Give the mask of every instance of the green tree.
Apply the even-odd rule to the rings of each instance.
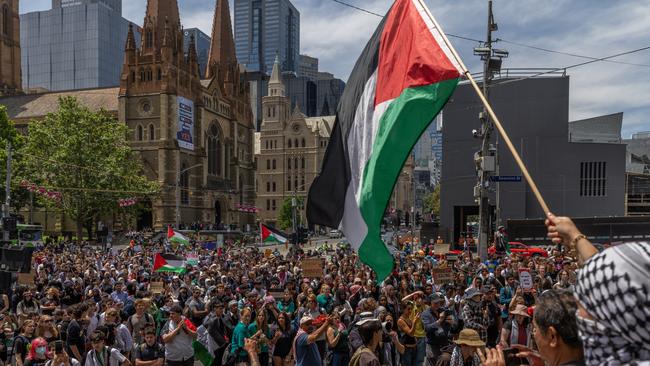
[[[9,141],[12,146],[12,175],[11,180],[10,205],[16,213],[29,202],[30,196],[28,191],[19,185],[23,178],[24,166],[22,156],[22,151],[25,144],[25,140],[23,136],[18,133],[13,122],[9,118],[5,106],[0,106],[0,167],[1,181],[0,198],[3,204],[5,201],[5,191],[4,187],[6,174],[7,144]]]
[[[439,216],[440,210],[440,185],[437,185],[433,191],[425,196],[424,201],[425,210],[433,214],[434,215]]]
[[[29,124],[28,136],[24,149],[25,176],[31,181],[52,190],[61,192],[62,196],[58,208],[76,222],[76,238],[82,238],[83,226],[90,226],[99,215],[113,213],[119,210],[118,199],[132,197],[150,197],[156,195],[160,189],[158,184],[149,180],[144,176],[141,160],[129,145],[127,140],[128,128],[103,109],[96,112],[92,111],[72,97],[59,98],[59,108],[56,112],[50,113],[41,121],[34,121]]]
[[[285,198],[280,208],[280,212],[278,217],[277,222],[278,227],[282,230],[286,230],[292,227],[293,222],[292,207],[292,198]],[[303,199],[299,197],[297,199],[297,205],[302,208],[303,205]],[[299,220],[298,216],[296,219]]]

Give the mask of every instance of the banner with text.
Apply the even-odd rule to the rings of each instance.
[[[194,150],[194,102],[181,96],[177,97],[178,105],[178,124],[177,139],[179,147],[188,150]]]

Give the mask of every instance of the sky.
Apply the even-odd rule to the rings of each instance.
[[[507,41],[585,56],[600,58],[644,47],[650,46],[650,0],[607,1],[603,0],[494,0],[493,10],[499,29],[493,36]],[[612,59],[634,65],[610,62],[598,62],[567,70],[570,80],[570,121],[624,111],[623,137],[628,138],[633,132],[650,131],[650,49]],[[301,53],[319,58],[321,71],[331,72],[346,81],[356,60],[381,18],[340,4],[332,0],[291,0],[301,14]],[[486,39],[487,0],[424,0],[446,33],[477,39]],[[494,47],[509,50],[510,56],[504,61],[503,68],[561,68],[587,61],[583,58],[536,50],[501,41]],[[184,28],[199,28],[210,36],[212,19],[215,0],[178,0]],[[471,53],[477,42],[451,38],[452,43],[469,69],[474,72],[482,71],[480,60]],[[129,0],[123,2],[123,15],[130,20],[141,25],[147,0]],[[384,14],[390,6],[392,0],[344,0],[346,2],[379,14]],[[52,0],[21,0],[20,13],[50,9]]]

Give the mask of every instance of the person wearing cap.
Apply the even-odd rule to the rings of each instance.
[[[192,342],[197,336],[195,328],[193,329],[187,324],[186,320],[182,315],[182,308],[178,305],[173,305],[170,310],[169,319],[163,326],[161,331],[162,335],[162,340],[165,346],[165,361],[167,366],[193,366],[194,358],[194,352],[192,346]]]
[[[478,349],[485,346],[485,342],[480,339],[479,333],[475,330],[466,328],[461,331],[457,340],[455,340],[456,346],[452,353],[449,366],[477,366],[481,365],[481,361],[477,353]]]
[[[322,365],[322,359],[318,348],[316,342],[326,331],[333,323],[333,319],[329,316],[317,330],[313,324],[313,317],[306,315],[301,318],[299,323],[300,329],[298,332],[294,341],[294,353],[296,361],[296,366],[303,366]]]
[[[528,313],[528,308],[524,305],[518,305],[510,313],[511,317],[508,321],[504,322],[501,332],[501,339],[500,344],[504,347],[519,345],[526,345],[530,344],[531,332],[530,317]]]
[[[465,328],[473,329],[477,331],[480,337],[480,338],[484,343],[487,339],[487,327],[489,323],[488,312],[487,307],[484,307],[482,301],[482,294],[477,288],[468,288],[465,292],[464,300],[466,300],[462,310],[462,320],[463,318]]]
[[[430,364],[434,364],[436,360],[445,361],[449,360],[450,354],[442,351],[443,348],[449,345],[449,331],[454,322],[450,312],[441,308],[445,300],[438,293],[434,293],[428,297],[430,305],[421,315],[424,326],[427,336],[427,353]]]
[[[357,349],[353,355],[351,356],[350,365],[359,366],[380,366],[380,362],[375,353],[382,339],[382,325],[380,321],[375,318],[361,320],[358,325],[360,335],[363,342],[363,345]]]

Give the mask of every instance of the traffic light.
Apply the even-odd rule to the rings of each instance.
[[[419,226],[421,222],[421,215],[418,211],[415,216],[415,222],[416,226]]]

